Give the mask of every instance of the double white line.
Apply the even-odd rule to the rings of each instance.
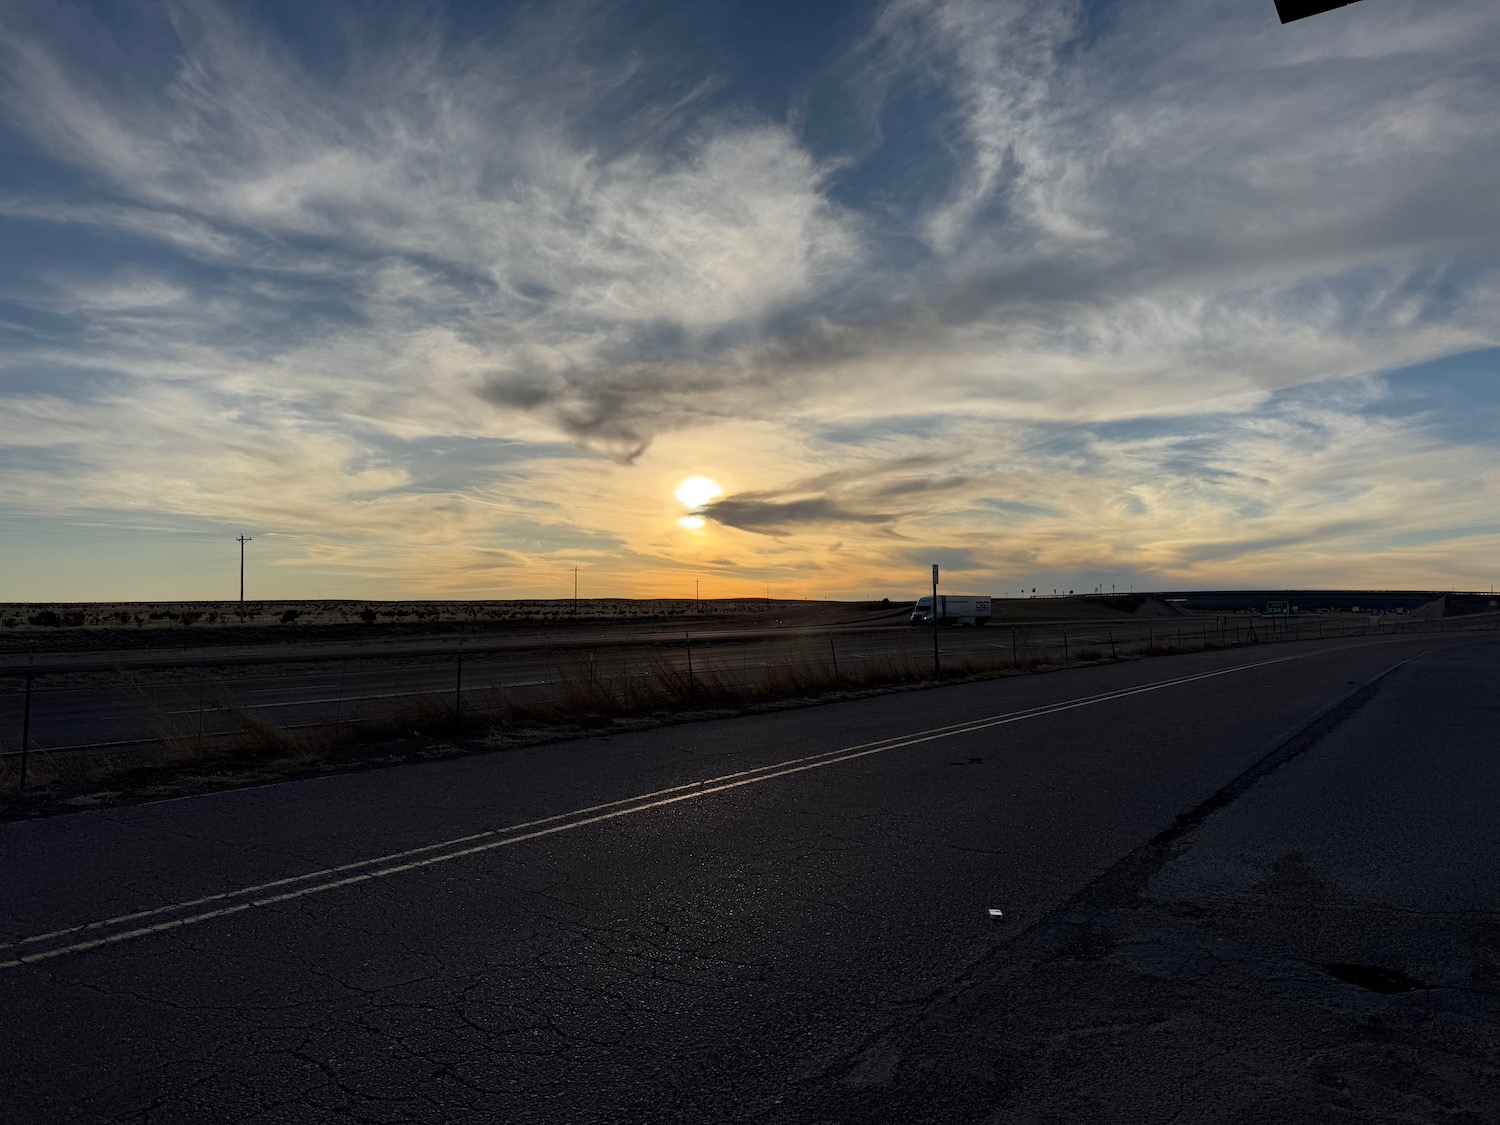
[[[242,888],[23,938],[0,946],[0,971],[214,920],[249,910],[396,875],[687,801],[904,748],[1199,681],[1323,654],[1310,652],[1166,680],[916,732],[791,759],[427,845]]]

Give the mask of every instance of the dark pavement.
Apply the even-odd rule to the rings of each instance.
[[[0,826],[1,934],[0,1011],[0,1105],[9,1121],[525,1121],[1410,1120],[1492,1120],[1500,1055],[1494,1045],[1500,825],[1500,643],[1416,637],[1213,652],[984,683]],[[1286,762],[1255,772],[1280,747]]]
[[[640,644],[645,634],[587,632],[483,641],[372,639],[357,643],[290,643],[195,650],[41,654],[27,695],[24,657],[10,657],[9,675],[0,674],[0,756],[18,755],[23,730],[32,751],[86,752],[174,740],[240,735],[249,721],[290,728],[380,720],[421,699],[441,705],[461,694],[466,709],[493,709],[499,700],[532,704],[566,695],[569,681],[610,682],[625,685],[690,668],[724,682],[763,683],[770,669],[794,666],[831,678],[880,668],[926,670],[933,660],[930,631],[906,627],[832,626],[815,628],[657,633],[649,646]],[[1432,628],[1430,621],[1333,619],[1221,619],[1063,623],[939,631],[943,667],[1037,660],[1058,664],[1089,650],[1103,656],[1158,644],[1182,650],[1247,641],[1350,635],[1371,639],[1370,629]],[[1482,627],[1490,622],[1458,621],[1451,630]]]

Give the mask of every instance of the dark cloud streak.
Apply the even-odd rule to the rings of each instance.
[[[827,498],[817,497],[789,500],[778,500],[747,493],[719,500],[701,509],[699,514],[720,524],[762,534],[778,534],[799,526],[823,526],[833,524],[882,524],[892,522],[896,517],[891,514],[855,511]]]

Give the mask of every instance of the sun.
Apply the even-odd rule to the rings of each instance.
[[[690,509],[697,510],[723,494],[723,489],[717,482],[705,476],[688,477],[678,485],[675,491],[676,499]]]

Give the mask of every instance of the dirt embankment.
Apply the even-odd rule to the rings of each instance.
[[[336,601],[49,603],[0,603],[0,653],[191,649],[315,642],[339,643],[373,639],[410,640],[432,637],[566,636],[576,631],[624,630],[639,631],[787,628],[852,625],[876,627],[907,624],[912,602],[883,601],[720,599],[582,599],[520,601]],[[1128,619],[1142,603],[1141,595],[996,599],[993,620],[1000,625]]]
[[[455,637],[557,635],[587,628],[629,630],[798,627],[893,622],[910,610],[888,603],[742,599],[696,600],[568,599],[551,601],[409,602],[323,601],[132,603],[0,603],[0,653],[202,648],[300,642],[337,642],[379,638],[408,640],[434,636]]]
[[[992,622],[1004,624],[1023,624],[1049,622],[1098,621],[1117,620],[1132,617],[1145,599],[1143,595],[1105,595],[1011,599],[994,600]]]

